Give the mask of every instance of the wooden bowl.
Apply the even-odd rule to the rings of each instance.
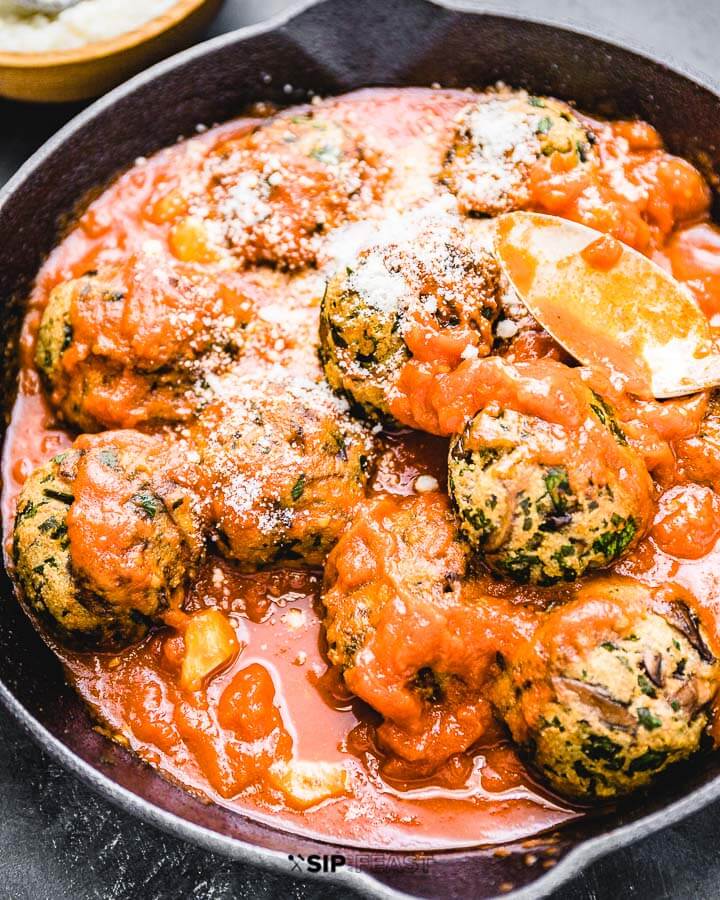
[[[208,25],[225,0],[179,0],[171,8],[135,29],[110,39],[91,43],[74,49],[38,53],[0,52],[0,96],[25,101],[58,102],[80,100],[101,95],[140,70],[190,44],[194,36]]]

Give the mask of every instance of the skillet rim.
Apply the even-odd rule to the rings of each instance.
[[[0,703],[44,751],[93,790],[123,810],[172,835],[192,842],[210,851],[268,869],[289,877],[286,854],[216,832],[163,809],[114,781],[75,753],[38,721],[0,679]],[[315,6],[332,5],[335,0],[300,0],[272,18],[219,35],[165,59],[135,76],[92,103],[75,116],[33,153],[0,190],[0,215],[9,198],[31,178],[53,152],[101,113],[111,108],[119,100],[176,68],[225,47],[243,43],[247,39],[279,30]],[[552,868],[522,888],[502,895],[523,900],[545,896],[571,879],[592,862],[674,824],[720,798],[720,773],[705,784],[669,804],[631,822],[583,839]],[[602,34],[570,19],[561,22],[549,17],[529,16],[518,10],[493,4],[479,4],[464,0],[410,0],[415,5],[479,16],[491,16],[512,22],[536,24],[593,39],[611,49],[627,52],[712,94],[720,105],[720,81],[668,56],[658,57],[654,51],[631,38],[604,30]],[[364,871],[347,869],[324,876],[326,884],[346,885],[366,897],[411,899],[411,895],[389,887]],[[463,851],[440,851],[436,855],[453,852],[461,865]],[[312,872],[304,871],[303,878],[318,878]],[[275,828],[278,833],[292,835],[281,828]]]

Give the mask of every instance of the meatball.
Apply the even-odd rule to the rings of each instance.
[[[135,255],[122,265],[109,265],[57,286],[51,293],[39,330],[34,358],[49,390],[50,400],[63,418],[83,431],[132,426],[147,421],[180,421],[190,417],[205,395],[207,373],[221,371],[239,354],[250,302],[233,289],[232,274],[219,274],[212,283],[188,266],[173,265],[153,255]]]
[[[487,93],[463,109],[459,116],[453,143],[446,156],[441,179],[456,196],[462,211],[474,215],[493,216],[528,206],[531,200],[530,173],[533,163],[542,156],[557,154],[574,158],[574,164],[587,165],[594,156],[595,135],[582,125],[569,106],[556,100],[529,96],[524,92]]]
[[[576,599],[549,612],[533,637],[518,650],[492,688],[493,701],[515,740],[523,746],[537,767],[559,793],[581,798],[612,797],[628,793],[649,783],[658,773],[676,761],[686,758],[698,750],[707,721],[707,707],[718,686],[718,666],[682,590],[667,586],[658,591],[624,579],[604,579],[587,585]]]
[[[329,660],[341,669],[347,687],[384,717],[374,730],[372,740],[381,755],[383,772],[388,778],[413,779],[437,772],[450,758],[474,745],[492,723],[492,710],[484,690],[498,651],[505,646],[511,609],[501,601],[486,596],[470,598],[466,595],[469,552],[459,535],[446,495],[430,493],[403,498],[377,496],[360,509],[327,561],[322,599]]]
[[[427,600],[440,602],[443,595],[455,593],[467,568],[468,550],[457,534],[457,523],[444,496],[432,494],[404,499],[382,498],[368,502],[359,512],[351,527],[328,560],[325,572],[325,590],[323,598],[329,659],[347,672],[360,664],[358,656],[382,616],[385,605],[395,597],[415,594]],[[368,543],[368,525],[375,539],[377,543]],[[352,562],[357,562],[357,572],[347,572]]]
[[[204,411],[193,430],[209,485],[215,538],[222,553],[237,560],[243,569],[252,570],[277,562],[300,562],[319,566],[347,523],[357,502],[363,498],[373,445],[366,431],[349,417],[345,407],[325,386],[271,370],[262,381],[256,377],[234,378],[220,391],[219,399]]]
[[[202,555],[204,539],[202,509],[193,492],[198,473],[192,467],[180,462],[175,451],[160,441],[132,432],[108,432],[95,436],[81,436],[71,448],[37,469],[27,480],[18,498],[13,547],[17,576],[27,603],[54,635],[64,643],[84,649],[116,649],[142,637],[161,613],[183,603],[185,583],[195,572]]]
[[[462,433],[452,438],[449,455],[449,490],[459,516],[463,534],[491,569],[520,583],[548,584],[576,579],[586,571],[608,566],[635,545],[650,526],[653,486],[640,456],[630,447],[611,407],[598,395],[577,382],[575,399],[586,408],[576,425],[570,427],[520,412],[499,403],[490,403],[469,421]]]
[[[244,264],[268,263],[288,270],[315,264],[320,241],[329,230],[359,215],[378,194],[386,177],[376,154],[343,127],[311,110],[304,114],[278,117],[252,132],[223,142],[209,158],[210,192],[209,208],[197,210],[207,217],[212,231]]]
[[[443,216],[410,214],[391,230],[391,235],[380,234],[377,241],[361,251],[354,265],[335,275],[327,284],[321,307],[321,359],[328,382],[334,390],[347,395],[355,411],[371,419],[391,421],[390,399],[402,365],[411,358],[439,361],[454,366],[464,355],[488,355],[492,344],[492,326],[497,313],[497,293],[500,275],[496,261],[465,232],[461,220]]]

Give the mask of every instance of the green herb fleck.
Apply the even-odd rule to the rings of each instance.
[[[593,541],[592,548],[594,552],[599,553],[608,561],[618,558],[631,542],[637,533],[637,526],[632,516],[625,520],[620,517],[616,517],[612,524],[616,526],[617,530],[604,533]],[[623,522],[622,527],[617,527]]]
[[[118,469],[118,457],[116,451],[111,448],[104,448],[99,451],[98,456],[102,464],[112,469]]]
[[[152,493],[148,491],[140,491],[131,499],[135,504],[141,508],[148,518],[153,519],[160,509],[161,505],[159,499]]]
[[[614,769],[620,769],[623,763],[623,758],[618,759],[618,754],[623,747],[604,735],[590,734],[587,739],[582,745],[582,751],[586,757],[594,761],[603,761],[610,764],[607,768]]]
[[[657,750],[650,749],[631,762],[628,768],[628,774],[632,775],[638,773],[657,769],[661,767],[667,758],[667,751]]]
[[[637,716],[640,723],[646,730],[654,730],[662,725],[661,719],[653,714],[648,708],[640,707],[637,711]]]
[[[16,518],[18,523],[22,520],[32,518],[36,515],[39,507],[31,501],[28,501],[21,510],[18,511]]]
[[[54,540],[64,535],[67,531],[67,527],[65,523],[61,521],[56,517],[52,515],[39,524],[38,529],[42,534],[49,534]]]
[[[618,423],[613,409],[604,399],[604,398],[593,390],[593,395],[596,401],[596,404],[591,404],[591,408],[601,423],[609,429],[619,444],[623,445],[627,445],[627,439],[623,431]]]
[[[571,494],[571,490],[567,472],[564,467],[549,467],[544,477],[544,481],[548,495],[556,512],[563,513],[567,510],[567,500],[565,495]]]
[[[299,477],[293,486],[291,492],[292,501],[296,502],[300,499],[304,491],[306,481],[304,472]]]
[[[642,674],[639,674],[637,679],[641,692],[645,695],[651,698],[656,698],[656,691],[652,684],[646,676]]]

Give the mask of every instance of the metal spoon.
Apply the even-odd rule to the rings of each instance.
[[[18,9],[24,12],[35,13],[40,13],[48,15],[56,15],[65,10],[77,4],[81,0],[14,0],[14,6]]]
[[[667,398],[685,395],[720,384],[720,361],[707,320],[688,290],[669,274],[640,253],[588,227],[553,216],[514,211],[497,219],[493,245],[498,259],[512,285],[533,316],[562,347],[583,364],[601,366],[620,378],[626,390],[643,398]]]

